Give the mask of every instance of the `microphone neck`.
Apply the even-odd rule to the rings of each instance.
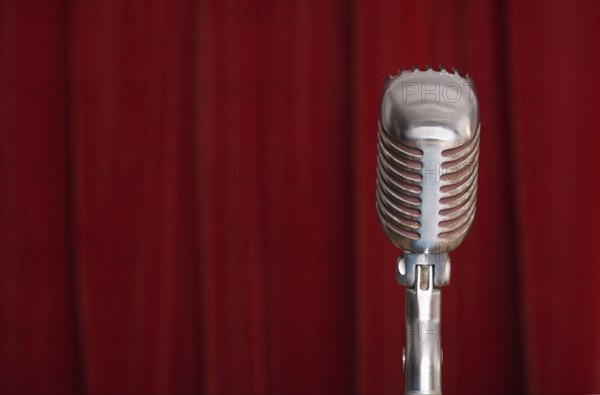
[[[397,279],[400,284],[412,289],[417,283],[418,278],[417,267],[425,267],[432,266],[433,285],[436,289],[449,284],[450,278],[450,259],[447,252],[435,253],[417,253],[405,252],[403,256],[399,257],[397,263]]]

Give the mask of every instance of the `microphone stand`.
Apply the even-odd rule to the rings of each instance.
[[[403,352],[403,367],[405,375],[405,395],[441,395],[441,368],[443,356],[441,346],[441,287],[448,284],[450,275],[450,261],[447,253],[427,254],[406,253],[398,259],[397,278],[399,283],[406,286],[405,317],[405,348]]]

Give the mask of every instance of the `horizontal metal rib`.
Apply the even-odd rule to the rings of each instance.
[[[395,222],[393,217],[390,217],[386,210],[381,205],[378,200],[376,203],[377,209],[384,225],[387,229],[394,232],[401,236],[411,240],[419,240],[420,234],[416,232],[398,227]]]
[[[464,156],[469,155],[467,154],[475,148],[479,146],[479,127],[475,134],[467,143],[455,148],[453,148],[442,151],[442,156],[446,157],[451,161]]]
[[[474,172],[468,180],[468,182],[462,183],[459,187],[449,190],[444,191],[443,197],[440,199],[440,203],[447,205],[456,205],[465,200],[460,198],[465,194],[470,194],[474,187],[478,182],[477,177],[477,173]]]
[[[376,181],[376,188],[377,193],[381,194],[384,199],[399,212],[406,216],[408,220],[409,219],[417,219],[421,214],[420,210],[416,208],[420,203],[414,204],[412,203],[408,204],[404,201],[402,196],[398,196],[395,192],[391,191],[379,178]]]
[[[414,190],[410,190],[405,187],[406,183],[404,183],[396,178],[390,176],[385,169],[380,167],[377,171],[380,179],[384,182],[392,189],[398,193],[406,196],[406,201],[410,203],[416,200],[420,201],[420,192],[415,192]]]
[[[394,155],[393,151],[389,150],[389,148],[379,140],[378,143],[378,149],[386,159],[392,161],[394,165],[406,170],[411,171],[417,172],[421,171],[422,167],[422,163],[417,161],[407,159],[397,155]]]
[[[404,182],[410,184],[418,184],[422,181],[422,176],[420,173],[396,167],[386,159],[386,158],[381,152],[378,146],[378,156],[379,162],[386,170],[390,176],[390,177],[399,179]]]
[[[382,126],[380,122],[378,122],[378,126],[379,136],[385,143],[391,147],[400,154],[407,157],[407,159],[418,160],[423,154],[422,150],[414,147],[411,147],[398,141],[391,136]]]
[[[464,165],[468,165],[474,162],[476,157],[477,159],[479,152],[479,147],[477,144],[476,148],[471,151],[465,156],[452,161],[447,161],[442,163],[441,168],[444,170],[457,171],[461,169]]]
[[[478,172],[478,166],[477,162],[473,168],[472,168],[468,177],[464,177],[459,181],[455,183],[449,183],[441,186],[441,191],[445,194],[452,195],[456,195],[468,188],[469,186],[477,176]]]
[[[380,205],[386,212],[389,217],[394,219],[395,223],[400,226],[406,229],[411,231],[415,230],[419,228],[421,224],[413,218],[408,217],[404,214],[397,210],[397,208],[387,200],[386,200],[385,196],[380,193],[376,195],[376,197]]]
[[[384,181],[396,190],[406,195],[411,196],[419,197],[422,191],[422,189],[419,185],[415,184],[411,184],[403,181],[399,179],[399,178],[389,174],[388,170],[380,163],[381,161],[379,157],[377,159],[377,170]]]
[[[463,214],[452,219],[445,220],[440,222],[439,225],[441,228],[445,228],[444,231],[449,232],[455,230],[459,228],[467,222],[471,216],[472,213],[475,208],[475,204],[467,205],[467,211],[463,213]]]
[[[477,189],[473,189],[470,194],[467,200],[463,205],[459,205],[452,207],[446,209],[440,210],[439,214],[443,221],[449,220],[464,215],[465,212],[469,210],[470,206],[475,204],[476,200],[477,193]]]
[[[445,239],[458,238],[464,234],[469,228],[469,227],[473,220],[475,213],[475,207],[469,216],[469,220],[464,223],[460,228],[451,231],[443,232],[439,233],[438,237]]]
[[[453,207],[456,206],[461,205],[468,199],[470,194],[477,186],[477,179],[474,179],[467,189],[460,193],[455,195],[444,197],[440,199],[440,203],[445,206],[449,206]]]

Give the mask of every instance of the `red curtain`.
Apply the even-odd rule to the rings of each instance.
[[[454,251],[451,284],[443,290],[443,386],[446,394],[600,394],[599,108],[599,3],[594,1],[356,1],[247,2],[243,1],[2,1],[0,33],[0,394],[402,394],[403,288],[395,283],[395,258],[399,253],[381,232],[374,206],[376,135],[379,94],[385,76],[411,64],[454,67],[473,76],[479,94],[482,128],[477,219],[466,241]]]

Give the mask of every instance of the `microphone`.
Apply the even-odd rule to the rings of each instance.
[[[475,216],[480,127],[477,97],[469,75],[464,78],[455,71],[449,72],[440,66],[438,71],[426,66],[426,70],[403,70],[384,81],[378,126],[376,195],[376,207],[382,228],[393,244],[405,252],[397,261],[397,281],[406,287],[405,318],[405,348],[403,352],[403,367],[405,375],[405,395],[425,394],[441,395],[441,287],[450,283],[450,261],[448,253],[459,245],[466,236]]]

